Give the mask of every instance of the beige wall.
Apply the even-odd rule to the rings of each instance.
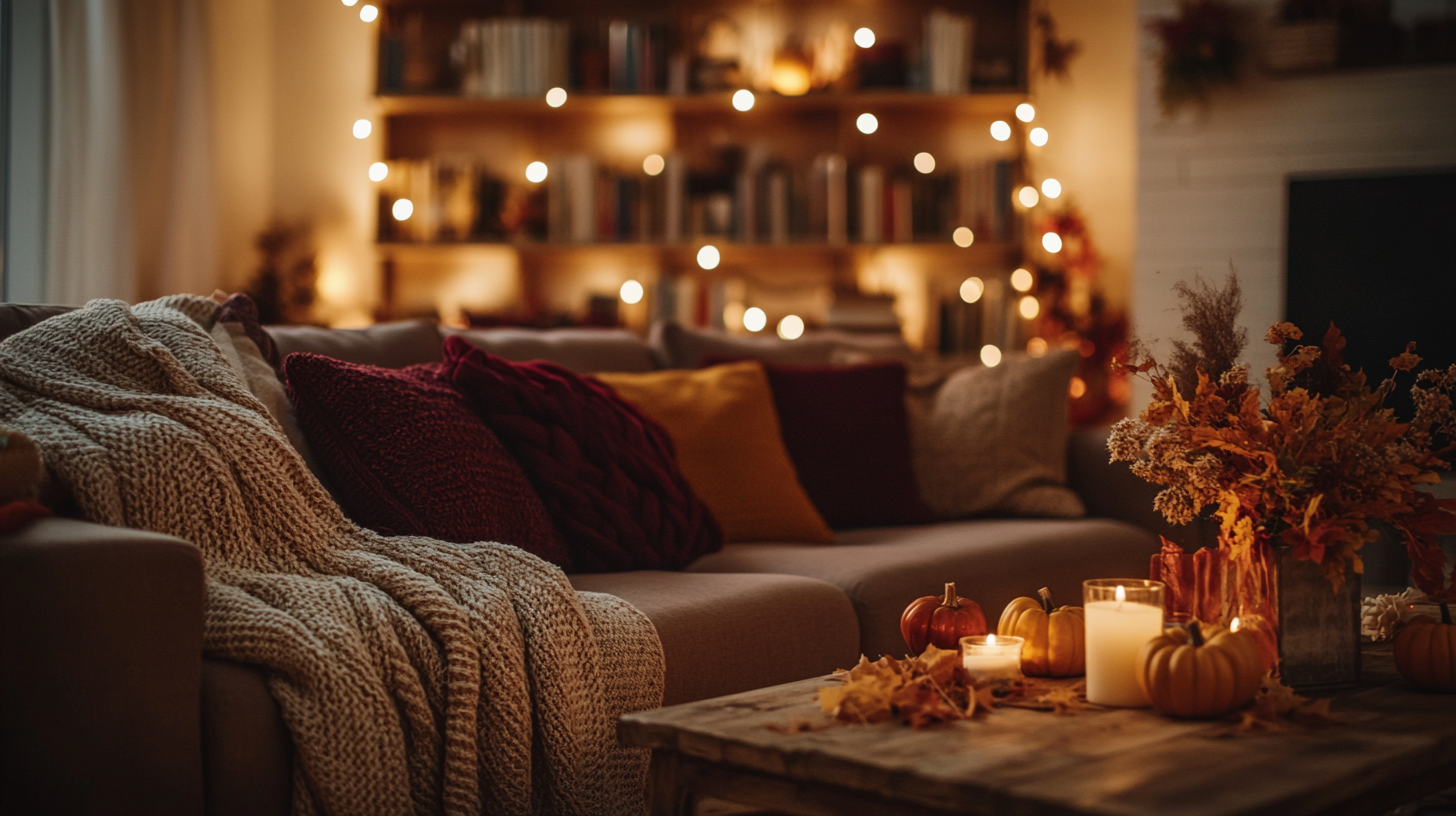
[[[1246,357],[1258,372],[1274,359],[1261,338],[1269,325],[1283,318],[1285,244],[1284,227],[1286,184],[1290,174],[1448,167],[1456,163],[1456,66],[1401,68],[1340,72],[1285,78],[1251,77],[1243,87],[1220,94],[1205,114],[1188,113],[1170,121],[1160,114],[1156,100],[1156,69],[1150,57],[1154,39],[1144,33],[1139,71],[1137,203],[1138,230],[1133,282],[1134,330],[1146,340],[1162,340],[1154,349],[1166,354],[1167,338],[1180,336],[1173,284],[1199,273],[1220,282],[1231,264],[1237,269],[1246,298],[1243,320],[1252,340]],[[1140,19],[1173,15],[1176,5],[1173,0],[1138,0]],[[1145,405],[1150,391],[1139,382],[1132,405]],[[1275,4],[1262,0],[1256,6],[1267,15]]]
[[[1032,91],[1038,114],[1035,123],[1046,127],[1051,135],[1046,147],[1028,147],[1037,180],[1053,176],[1064,184],[1063,200],[1076,204],[1086,217],[1090,233],[1104,260],[1102,282],[1111,306],[1125,307],[1129,299],[1129,283],[1134,254],[1137,156],[1137,39],[1136,0],[1052,0],[1047,4],[1056,22],[1059,37],[1080,41],[1083,50],[1072,62],[1069,80],[1039,79]]]
[[[382,155],[379,130],[366,141],[352,138],[352,122],[372,116],[376,25],[361,22],[357,10],[336,2],[281,0],[209,0],[214,39],[218,184],[224,276],[229,286],[243,285],[259,262],[252,240],[272,221],[311,225],[320,274],[317,318],[337,325],[368,322],[379,291],[374,250],[374,189],[366,174],[368,165]]]

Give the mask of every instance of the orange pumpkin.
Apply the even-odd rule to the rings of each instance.
[[[929,643],[943,649],[958,649],[961,637],[987,634],[986,620],[980,606],[973,601],[958,596],[954,583],[946,583],[944,596],[924,596],[911,603],[902,614],[901,630],[911,654],[915,656],[921,655]]]
[[[1022,672],[1030,676],[1067,677],[1085,674],[1085,635],[1083,609],[1079,607],[1054,607],[1049,589],[1043,587],[1039,592],[1040,600],[1022,596],[1012,601],[1005,609],[998,623],[997,634],[1022,637],[1025,641],[1022,651]]]
[[[1138,654],[1136,675],[1139,683],[1155,709],[1171,716],[1191,718],[1220,716],[1247,704],[1260,688],[1265,672],[1257,643],[1247,631],[1231,632],[1220,626],[1193,621],[1185,628],[1170,628],[1144,645]]]
[[[1456,693],[1456,624],[1452,623],[1448,603],[1440,603],[1442,620],[1438,622],[1426,615],[1416,616],[1402,626],[1395,640],[1394,659],[1397,669],[1408,682],[1424,690],[1451,693]]]

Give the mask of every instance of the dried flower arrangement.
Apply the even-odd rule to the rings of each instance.
[[[1244,30],[1247,26],[1244,12],[1226,0],[1180,0],[1178,17],[1151,20],[1146,26],[1160,39],[1161,49],[1158,57],[1160,72],[1159,100],[1165,114],[1171,115],[1191,102],[1207,107],[1214,89],[1237,84],[1248,49]]]
[[[1264,339],[1279,348],[1277,364],[1267,368],[1268,402],[1238,360],[1248,339],[1235,322],[1243,301],[1235,274],[1221,291],[1201,281],[1177,286],[1185,328],[1194,335],[1194,343],[1175,342],[1170,366],[1162,367],[1136,343],[1121,368],[1151,381],[1154,397],[1139,417],[1119,421],[1108,440],[1113,461],[1129,461],[1135,475],[1164,486],[1154,505],[1171,524],[1187,524],[1206,506],[1215,505],[1220,527],[1219,546],[1235,573],[1235,592],[1244,608],[1233,610],[1247,622],[1273,629],[1269,615],[1271,546],[1288,546],[1297,558],[1318,563],[1333,586],[1340,587],[1349,568],[1361,573],[1360,547],[1378,537],[1369,522],[1381,519],[1397,529],[1414,564],[1414,581],[1433,601],[1456,601],[1438,536],[1456,533],[1456,500],[1439,500],[1420,486],[1437,481],[1454,447],[1443,440],[1456,429],[1451,393],[1456,387],[1456,365],[1413,373],[1414,418],[1399,422],[1384,401],[1397,388],[1396,377],[1411,374],[1420,362],[1413,343],[1389,362],[1394,372],[1373,388],[1343,361],[1344,338],[1332,324],[1319,345],[1297,345],[1303,333],[1289,322],[1273,325]]]
[[[900,660],[886,656],[873,663],[863,656],[853,669],[836,673],[842,684],[821,689],[818,698],[822,710],[841,722],[870,723],[895,720],[919,729],[937,723],[970,718],[979,709],[990,710],[993,706],[990,686],[977,689],[963,665],[959,649],[940,649],[932,644],[919,656]]]

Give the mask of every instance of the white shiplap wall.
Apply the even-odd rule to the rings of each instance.
[[[1197,274],[1221,282],[1231,262],[1238,271],[1245,296],[1244,321],[1251,337],[1247,357],[1258,372],[1273,359],[1262,339],[1265,328],[1283,317],[1286,183],[1289,175],[1456,167],[1456,66],[1375,69],[1283,78],[1252,76],[1239,88],[1218,95],[1208,112],[1164,119],[1157,105],[1156,40],[1141,23],[1176,13],[1176,3],[1163,0],[1138,0],[1143,56],[1139,63],[1137,240],[1132,285],[1134,332],[1165,354],[1167,337],[1182,337],[1172,284]],[[1134,387],[1133,408],[1146,404],[1149,393],[1145,387]],[[1266,19],[1274,4],[1261,0],[1254,6]],[[1371,286],[1379,285],[1379,270],[1371,270]]]

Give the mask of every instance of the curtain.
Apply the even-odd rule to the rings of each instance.
[[[204,0],[51,0],[51,141],[49,181],[47,300],[59,303],[81,303],[97,296],[135,301],[177,292],[211,293],[218,279],[206,9]]]

